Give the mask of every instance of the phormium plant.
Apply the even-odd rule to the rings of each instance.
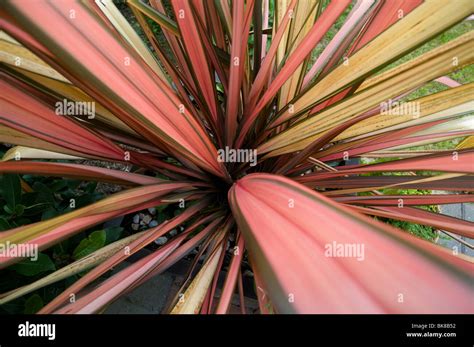
[[[32,246],[44,251],[86,229],[117,217],[152,207],[173,204],[183,212],[157,226],[120,239],[25,286],[1,295],[2,304],[77,273],[83,276],[41,309],[40,313],[100,313],[108,303],[166,269],[193,250],[198,249],[190,274],[171,308],[172,313],[227,313],[233,293],[238,290],[244,308],[241,267],[244,262],[251,266],[261,312],[364,313],[472,312],[472,260],[378,221],[373,216],[431,226],[463,236],[474,238],[474,223],[424,210],[418,206],[473,202],[473,130],[462,126],[463,117],[473,109],[474,83],[460,84],[444,76],[474,63],[473,31],[400,64],[391,64],[468,17],[474,10],[473,0],[357,0],[291,0],[170,0],[127,0],[135,30],[111,1],[9,1],[1,2],[0,142],[18,145],[5,154],[0,169],[2,174],[41,175],[120,184],[126,189],[91,204],[31,225],[20,226],[0,233],[0,268],[7,268],[27,256],[21,252]],[[179,225],[185,227],[156,250],[106,279],[101,275]],[[438,78],[450,87],[445,90],[407,102],[402,96]],[[415,151],[412,147],[459,137],[467,137],[455,151]],[[409,195],[380,193],[387,188],[408,192],[412,189],[439,190],[446,194]],[[118,169],[78,164],[86,159],[122,163]],[[328,44],[320,45],[342,15],[346,18]],[[350,158],[391,158],[379,163],[349,163]],[[216,280],[225,268],[223,286]]]

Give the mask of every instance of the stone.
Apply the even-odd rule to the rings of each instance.
[[[166,238],[168,237],[163,236],[161,237],[160,237],[154,241],[156,244],[161,246],[162,245],[166,243],[168,239]]]
[[[474,221],[474,204],[468,203],[462,203],[460,204],[455,204],[441,205],[440,207],[441,213],[446,215],[465,220],[470,222]],[[464,254],[470,256],[474,256],[474,250],[468,247],[464,244],[458,241],[443,233],[441,233],[437,241],[438,244],[449,249],[453,252],[460,254]],[[466,237],[457,235],[461,239],[470,244],[474,244],[474,240]]]
[[[149,215],[145,215],[143,219],[143,222],[148,225],[151,221],[152,219],[153,218]]]
[[[151,278],[143,284],[122,296],[107,307],[104,314],[156,314],[163,313],[163,311],[166,307],[166,303],[170,294],[173,295],[172,289],[175,279],[175,275],[165,272]]]
[[[133,219],[133,223],[138,224],[139,222],[139,215],[137,214],[135,215],[134,215]]]

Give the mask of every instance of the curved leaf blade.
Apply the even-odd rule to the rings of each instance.
[[[252,174],[238,181],[229,192],[229,201],[239,227],[243,232],[252,262],[257,269],[274,305],[278,312],[332,313],[387,313],[468,312],[473,309],[471,281],[468,263],[447,253],[438,247],[356,213],[286,178],[265,174]],[[339,256],[337,245],[355,245],[366,251]],[[399,302],[400,294],[404,302]]]

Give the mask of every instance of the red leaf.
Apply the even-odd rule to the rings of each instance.
[[[310,53],[311,51],[321,39],[348,5],[350,4],[351,0],[339,0],[330,2],[330,3],[316,22],[312,28],[291,55],[263,95],[259,100],[256,106],[249,111],[249,116],[245,119],[236,144],[239,146],[243,143],[243,139],[260,112],[270,100],[274,97],[281,87]]]
[[[204,169],[221,177],[226,177],[225,168],[217,161],[216,150],[206,132],[186,108],[182,107],[183,103],[169,86],[156,76],[135,51],[121,42],[111,31],[104,27],[97,16],[86,5],[70,0],[63,0],[58,2],[8,2],[4,4],[0,21],[3,28],[23,44],[61,73],[77,86],[99,102],[135,131],[159,147],[164,143],[171,152],[184,157]],[[189,11],[187,19],[193,18]]]
[[[473,310],[471,280],[468,270],[471,265],[436,246],[354,212],[327,198],[286,178],[265,174],[252,174],[238,181],[229,192],[229,201],[238,225],[244,236],[252,263],[269,293],[271,300],[278,312],[331,313],[425,313],[469,312]]]

